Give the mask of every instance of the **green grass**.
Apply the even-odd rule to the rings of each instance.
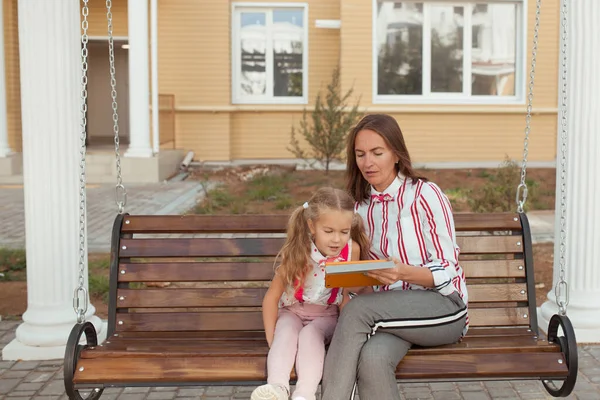
[[[208,192],[203,199],[194,209],[195,214],[214,214],[225,209],[228,213],[235,214],[244,214],[249,213],[248,205],[252,203],[273,202],[276,209],[281,210],[285,210],[291,208],[294,202],[288,191],[288,185],[292,184],[291,174],[284,173],[273,175],[260,175],[245,183],[240,183],[240,185],[245,185],[246,190],[240,194],[234,194],[225,187],[218,187]]]
[[[21,249],[4,249],[0,248],[0,281],[26,281],[26,258],[25,251]]]
[[[282,174],[280,175],[263,175],[255,178],[249,182],[247,194],[249,200],[260,201],[275,201],[287,196],[287,184],[289,181],[289,174]]]

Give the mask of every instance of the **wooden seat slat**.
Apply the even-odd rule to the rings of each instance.
[[[184,339],[203,340],[254,340],[265,341],[265,336],[263,331],[248,331],[214,330],[212,331],[190,331],[186,332],[178,331],[167,331],[153,332],[149,331],[121,332],[116,336],[111,336],[110,341],[116,338],[122,339],[176,341]],[[507,326],[505,327],[471,327],[466,338],[483,337],[494,339],[498,337],[527,336],[530,337],[534,335],[528,327],[520,326]]]
[[[253,330],[263,330],[262,313],[259,311],[204,312],[160,312],[138,313],[116,313],[117,322],[116,331],[168,331]],[[515,308],[477,308],[469,310],[470,326],[475,326],[529,325],[528,310],[525,306]]]
[[[469,303],[490,302],[496,302],[527,301],[527,288],[525,283],[488,283],[484,284],[467,284],[467,288],[469,297]]]
[[[178,239],[166,238],[158,238],[154,239],[121,239],[120,257],[244,257],[275,256],[280,250],[284,242],[284,238],[182,238]]]
[[[117,290],[117,308],[177,308],[200,307],[260,307],[267,289],[263,287],[257,288],[248,287],[240,288],[178,288],[121,289]],[[476,284],[468,285],[470,303],[486,302],[487,303],[500,302],[527,301],[526,283],[499,283],[497,284]]]
[[[111,357],[117,358],[130,357],[174,357],[185,355],[192,357],[217,356],[229,357],[236,356],[261,355],[266,356],[268,352],[268,346],[265,340],[223,339],[206,340],[198,339],[176,339],[166,340],[158,338],[152,340],[146,339],[124,338],[111,338],[108,344],[93,349],[82,351],[81,358],[88,358]],[[554,344],[539,340],[530,335],[526,336],[498,337],[494,338],[486,337],[467,337],[459,343],[429,348],[414,347],[409,350],[409,354],[416,355],[479,353],[493,354],[498,353],[514,353],[516,348],[521,352],[559,352],[560,348]]]
[[[178,263],[175,262],[171,263],[122,263],[119,267],[120,270],[126,272],[118,276],[120,282],[197,282],[220,281],[268,281],[272,279],[274,271],[274,266],[273,262],[183,262]]]
[[[465,274],[469,279],[488,278],[525,278],[526,276],[524,265],[524,261],[521,259],[481,260],[462,260],[459,255],[459,262]]]
[[[123,263],[119,264],[119,270],[126,272],[118,276],[119,282],[198,282],[221,281],[267,281],[273,278],[274,262],[217,262],[213,261],[199,262],[173,262],[168,263]],[[503,259],[501,260],[461,260],[460,264],[468,277],[472,279],[477,278],[525,278],[524,263],[522,259]]]
[[[521,235],[511,235],[499,236],[458,236],[456,240],[462,255],[473,254],[517,254],[523,252],[523,241]]]
[[[121,245],[120,256],[133,258],[146,257],[247,257],[274,256],[278,254],[284,242],[284,238],[145,238],[143,239],[121,239]],[[522,237],[518,235],[508,235],[504,236],[457,236],[457,242],[462,254],[496,254],[500,253],[515,254],[523,252]]]
[[[266,356],[201,357],[155,357],[107,358],[81,359],[78,366],[82,367],[75,372],[74,384],[91,384],[101,382],[105,384],[134,383],[143,383],[156,384],[156,382],[189,383],[211,382],[262,381],[266,380]],[[471,354],[438,354],[425,356],[408,354],[397,368],[396,375],[397,379],[455,379],[516,378],[531,377],[534,370],[537,377],[564,377],[568,372],[564,359],[561,365],[557,361],[563,357],[560,353],[546,352],[531,353]]]
[[[126,217],[125,221],[130,221],[123,224],[121,232],[125,234],[146,233],[157,234],[174,233],[284,233],[289,215],[250,215],[218,216],[197,215],[157,216],[153,215],[135,216],[131,215]],[[454,213],[455,231],[487,231],[522,230],[517,213],[483,213],[479,214],[465,213]]]
[[[265,294],[267,290],[266,288],[214,288],[216,289],[206,288],[199,289],[193,288],[167,288],[163,289],[146,289],[142,290],[130,289],[118,289],[118,307],[142,307],[146,308],[159,307],[249,307],[260,307]]]

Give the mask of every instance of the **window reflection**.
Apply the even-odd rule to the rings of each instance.
[[[265,94],[266,90],[266,50],[267,44],[266,21],[266,13],[243,12],[240,16],[241,18],[240,37],[241,59],[241,75],[240,84],[242,93],[248,95],[258,95]]]
[[[273,76],[274,92],[274,96],[302,96],[303,92],[303,37],[304,33],[303,20],[303,12],[300,10],[273,10],[273,44],[274,72]]]
[[[390,94],[417,95],[422,93],[422,60],[423,8],[422,3],[400,2],[385,2],[378,4],[377,25],[378,67],[378,94]]]
[[[472,95],[481,95],[514,96],[515,92],[516,37],[516,4],[476,4],[472,16]]]
[[[431,92],[449,92],[462,93],[463,62],[463,43],[464,7],[443,6],[432,6],[430,10],[431,30]]]

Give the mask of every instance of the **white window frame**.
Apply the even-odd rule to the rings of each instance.
[[[377,36],[377,6],[378,0],[372,0],[372,92],[373,104],[444,104],[459,105],[466,104],[521,105],[525,104],[525,79],[527,75],[527,20],[528,0],[397,0],[401,2],[423,3],[423,74],[422,78],[423,90],[421,95],[378,95],[378,59]],[[477,3],[490,2],[516,4],[515,83],[515,95],[511,96],[471,95],[471,84],[467,79],[463,79],[463,93],[430,93],[431,75],[431,42],[430,35],[431,29],[427,6],[449,4],[465,7],[465,20],[470,21],[472,13],[470,9]],[[463,76],[471,71],[472,31],[465,28],[463,35]]]
[[[231,60],[232,104],[308,104],[308,32],[309,28],[308,23],[308,3],[253,2],[235,2],[231,4]],[[273,96],[273,58],[269,40],[267,45],[266,56],[267,92],[264,96],[245,96],[240,93],[240,43],[238,30],[240,25],[240,12],[265,12],[269,14],[275,9],[280,9],[282,8],[290,8],[303,9],[303,52],[302,56],[303,74],[303,79],[302,96]]]

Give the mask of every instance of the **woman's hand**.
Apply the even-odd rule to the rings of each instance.
[[[426,267],[418,267],[405,264],[394,258],[391,260],[395,263],[395,267],[387,269],[369,271],[367,275],[379,281],[385,285],[390,285],[401,280],[412,284],[416,284],[425,287],[430,288],[434,287],[433,275],[430,269]]]
[[[404,278],[407,267],[410,268],[410,266],[401,262],[397,259],[394,258],[390,260],[395,263],[395,267],[391,268],[377,270],[373,270],[366,273],[366,275],[372,278],[376,279],[384,285],[390,285],[400,280],[404,280]]]

